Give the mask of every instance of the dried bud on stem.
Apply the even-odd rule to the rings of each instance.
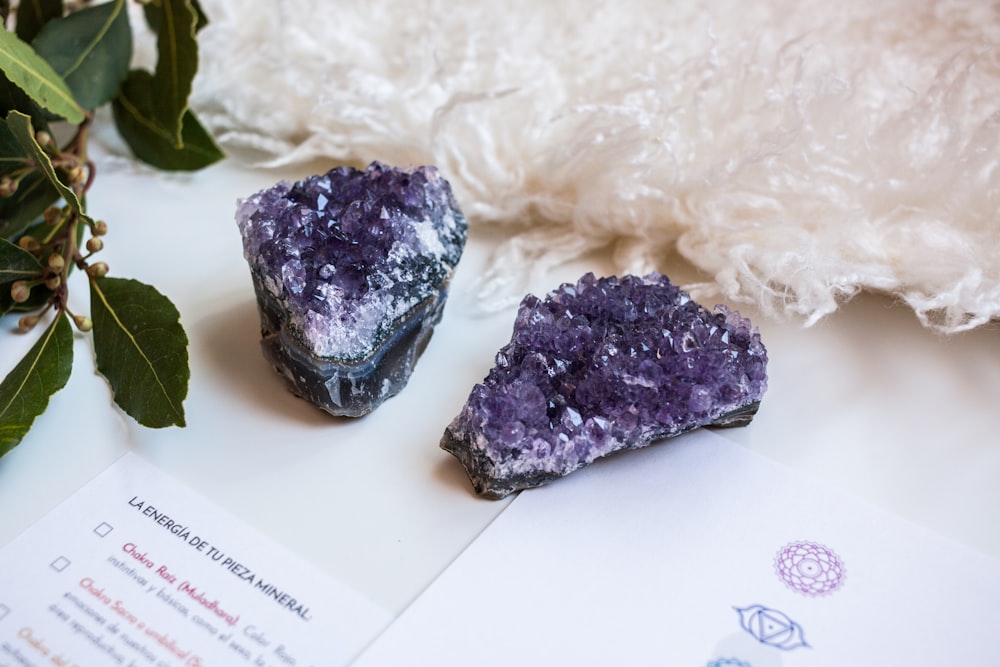
[[[96,278],[104,277],[108,272],[109,268],[106,262],[98,262],[89,266],[86,271],[89,276]]]
[[[35,138],[40,147],[47,152],[54,151],[56,148],[53,137],[47,131],[41,130],[36,133]]]
[[[65,266],[65,260],[61,254],[53,253],[47,260],[48,267],[54,272],[58,273],[62,271]]]
[[[89,332],[93,327],[93,322],[89,317],[78,315],[73,316],[74,323],[81,332]]]
[[[22,236],[18,241],[18,245],[20,248],[29,252],[34,252],[38,250],[40,246],[36,239],[30,236]]]
[[[8,197],[13,195],[17,191],[19,183],[18,181],[8,176],[0,177],[0,197]]]
[[[30,296],[31,286],[27,281],[20,280],[13,283],[11,287],[11,298],[16,303],[24,303]]]

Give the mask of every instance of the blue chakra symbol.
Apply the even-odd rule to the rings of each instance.
[[[754,605],[744,608],[733,607],[740,615],[740,621],[742,628],[761,643],[784,650],[789,650],[801,647],[809,647],[804,639],[801,627],[780,611],[760,605]]]
[[[706,667],[751,667],[753,666],[749,663],[734,658],[732,659],[718,659],[707,664]]]

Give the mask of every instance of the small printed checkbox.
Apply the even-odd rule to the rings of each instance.
[[[9,614],[10,610],[10,608],[5,605],[1,604],[0,605],[0,621],[1,621]]]
[[[70,565],[71,561],[63,556],[60,556],[53,561],[50,565],[52,568],[58,572],[62,572]]]
[[[113,530],[113,526],[105,522],[101,522],[98,526],[95,527],[93,532],[100,537],[105,537]]]

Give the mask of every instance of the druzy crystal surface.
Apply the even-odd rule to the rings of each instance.
[[[757,331],[745,318],[721,305],[711,313],[661,275],[598,278],[588,273],[575,284],[564,284],[541,299],[530,294],[521,301],[510,342],[497,353],[495,365],[483,382],[474,387],[464,407],[446,430],[440,445],[463,463],[478,494],[498,499],[516,490],[536,486],[569,473],[618,450],[639,448],[704,425],[731,426],[749,424],[765,391],[767,354]]]
[[[344,166],[294,183],[280,182],[239,202],[236,216],[261,315],[262,349],[293,391],[334,415],[357,416],[366,414],[403,388],[442,314],[449,282],[466,242],[467,223],[446,180],[431,166],[402,170],[373,162],[365,171]]]

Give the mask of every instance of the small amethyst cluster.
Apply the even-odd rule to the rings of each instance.
[[[720,305],[711,313],[660,275],[596,278],[589,273],[575,284],[565,284],[541,299],[529,294],[521,303],[510,342],[497,353],[495,365],[483,382],[475,386],[463,409],[446,430],[440,446],[462,461],[478,494],[495,498],[560,477],[615,451],[643,447],[660,438],[671,437],[703,425],[734,426],[750,422],[765,391],[767,354],[758,333],[748,320]]]
[[[263,351],[295,392],[335,415],[360,416],[403,388],[442,313],[448,285],[466,242],[467,224],[448,183],[433,166],[404,170],[375,163],[363,171],[344,166],[291,184],[285,181],[241,201],[236,215],[262,318]]]

